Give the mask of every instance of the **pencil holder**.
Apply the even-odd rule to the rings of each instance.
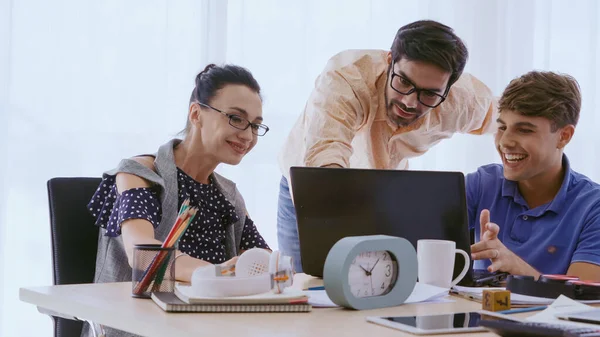
[[[142,244],[134,246],[133,256],[132,277],[132,296],[140,298],[150,298],[151,292],[173,292],[175,285],[175,247],[167,248],[163,248],[157,244]]]

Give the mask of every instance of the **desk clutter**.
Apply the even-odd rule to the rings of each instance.
[[[467,312],[413,314],[398,316],[367,316],[366,321],[399,330],[419,335],[458,334],[465,335],[463,333],[490,330],[503,337],[559,336],[576,337],[600,337],[600,319],[600,310],[571,299],[562,295],[543,310],[525,319],[513,315],[509,315],[507,311],[494,312],[483,310]],[[494,291],[499,295],[507,295],[499,291]],[[592,322],[596,324],[587,324]]]
[[[524,295],[512,292],[510,295],[511,308],[538,306],[551,304],[557,297],[553,298],[532,296]],[[507,290],[507,288],[485,288],[473,287],[453,286],[450,291],[451,294],[457,296],[481,303],[483,300],[483,294],[484,290]],[[582,303],[591,304],[600,304],[600,300],[576,300]]]
[[[533,277],[509,275],[507,279],[506,288],[481,288],[453,287],[450,293],[482,303],[482,309],[506,315],[527,312],[538,311],[540,312],[520,322],[493,319],[481,320],[479,325],[488,329],[499,335],[508,337],[517,336],[584,336],[589,337],[600,335],[600,315],[600,310],[594,311],[594,315],[589,315],[584,319],[577,320],[577,316],[570,313],[589,312],[594,308],[586,304],[600,304],[599,288],[597,283],[581,281],[577,278],[563,275],[543,275],[536,281]],[[522,309],[510,309],[520,307]]]
[[[595,337],[600,336],[600,329],[596,328],[582,327],[571,327],[558,324],[554,324],[530,322],[519,322],[490,320],[480,320],[480,326],[487,328],[497,334],[504,337],[531,336],[560,337]]]
[[[260,248],[252,248],[241,254],[234,266],[210,265],[197,268],[192,274],[190,291],[194,293],[195,297],[205,297],[222,298],[236,296],[246,296],[270,292],[281,293],[293,284],[293,270],[291,258],[283,255],[278,251],[269,252]]]
[[[450,299],[445,298],[448,293],[448,289],[417,282],[411,293],[403,303],[403,304],[422,303],[437,303],[454,302]],[[327,293],[324,289],[324,287],[311,287],[303,292],[309,297],[308,302],[310,304],[315,308],[326,308],[339,307],[340,305],[336,304],[329,298]]]
[[[506,289],[514,293],[530,296],[549,298],[556,298],[562,295],[577,300],[600,300],[600,283],[597,282],[583,281],[576,277],[561,275],[541,275],[537,282],[532,276],[525,276],[511,275],[507,277]]]
[[[257,248],[244,252],[233,266],[211,265],[195,269],[190,284],[177,283],[172,291],[151,291],[151,300],[165,312],[234,313],[311,312],[313,307],[363,309],[381,308],[413,303],[453,301],[446,298],[449,293],[481,303],[482,311],[445,314],[384,317],[366,317],[369,322],[417,334],[451,334],[490,330],[502,336],[600,336],[600,327],[580,322],[569,321],[570,314],[593,308],[583,303],[600,303],[600,284],[562,275],[543,275],[537,280],[531,277],[509,275],[506,279],[506,287],[490,288],[453,286],[457,283],[451,279],[452,268],[436,273],[432,281],[440,281],[443,273],[443,287],[417,281],[418,265],[417,252],[406,239],[381,235],[342,238],[333,246],[325,261],[323,279],[309,278],[301,289],[311,288],[316,290],[296,290],[291,287],[294,276],[291,259],[276,251],[271,253]],[[145,272],[163,273],[159,264],[152,263]],[[510,314],[540,311],[524,320]],[[441,244],[446,242],[439,240],[433,243]],[[162,256],[158,253],[156,259]]]
[[[511,310],[511,294],[509,290],[495,289],[486,290],[483,291],[482,302],[482,309],[494,312],[504,310]]]
[[[132,297],[149,298],[152,292],[169,292],[173,290],[175,279],[175,256],[176,245],[185,231],[192,222],[197,212],[197,208],[189,206],[190,201],[187,198],[182,204],[176,220],[174,224],[162,245],[136,245],[134,248],[134,262],[132,270]]]
[[[308,297],[300,291],[285,290],[283,293],[277,294],[270,292],[262,294],[243,296],[238,296],[218,298],[210,297],[195,297],[194,292],[191,287],[181,284],[177,284],[174,292],[158,292],[152,293],[151,297],[154,302],[166,312],[276,312],[310,312],[312,307],[308,302]]]
[[[557,299],[552,302],[547,308],[519,322],[512,321],[484,320],[480,321],[479,325],[486,328],[503,337],[522,336],[548,336],[591,337],[600,336],[600,325],[596,325],[600,322],[600,310],[594,308],[590,306],[569,298],[561,294]],[[579,321],[572,321],[568,318],[582,312],[593,313],[594,320],[588,319],[587,323]],[[597,322],[594,324],[587,324],[593,321]]]
[[[293,274],[291,258],[281,255],[278,250],[270,253],[263,249],[253,248],[244,252],[233,266],[209,265],[198,268],[193,272],[190,285],[176,284],[173,292],[153,292],[151,296],[154,302],[164,310],[170,312],[310,312],[312,307],[304,293],[287,288],[293,284]]]

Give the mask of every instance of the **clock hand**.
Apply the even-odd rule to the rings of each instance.
[[[365,271],[365,272],[367,276],[370,275],[370,271],[366,269],[361,265],[359,263],[359,267],[364,271]]]
[[[371,269],[369,271],[369,275],[375,267],[379,261],[381,259],[377,259],[377,260]]]

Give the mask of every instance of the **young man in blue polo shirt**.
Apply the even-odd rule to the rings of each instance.
[[[533,71],[511,81],[499,101],[498,129],[495,138],[495,144],[504,165],[494,164],[481,167],[466,177],[467,198],[470,228],[474,228],[478,242],[472,245],[471,250],[476,269],[486,268],[490,271],[502,271],[517,275],[529,275],[537,278],[542,274],[568,274],[587,280],[600,280],[600,186],[585,176],[572,170],[563,150],[574,134],[581,107],[581,94],[576,80],[570,76],[548,72]]]

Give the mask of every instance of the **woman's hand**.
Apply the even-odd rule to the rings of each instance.
[[[235,266],[239,257],[237,256],[236,256],[216,266],[218,266],[217,273],[220,269],[221,276],[231,276],[235,271]]]
[[[228,267],[233,266],[231,267],[235,266],[236,263],[239,257],[237,256],[234,257],[222,263],[221,266]]]

